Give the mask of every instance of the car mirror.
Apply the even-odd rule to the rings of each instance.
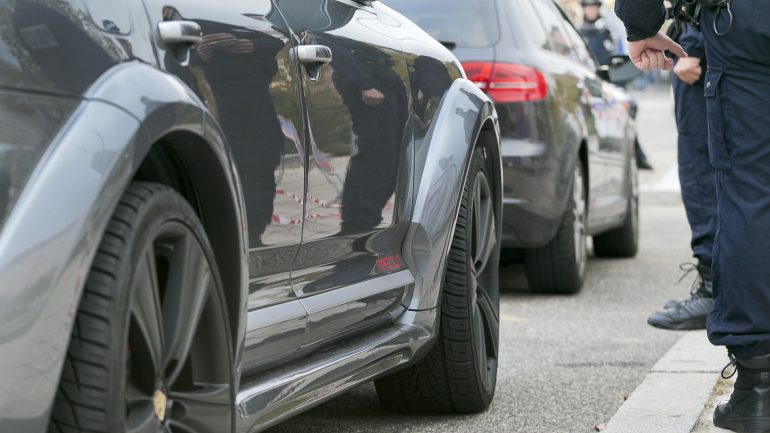
[[[614,83],[625,83],[642,76],[642,72],[634,66],[630,59],[627,55],[616,55],[611,57],[609,65],[602,65],[597,72],[597,75],[604,80]]]

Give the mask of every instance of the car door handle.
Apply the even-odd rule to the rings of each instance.
[[[332,60],[332,53],[329,47],[321,45],[302,45],[295,48],[296,57],[298,61],[304,64],[329,64]]]
[[[194,21],[178,20],[172,21],[163,21],[158,23],[158,30],[161,40],[167,44],[178,44],[180,43],[194,45],[198,44],[202,39],[202,31],[200,25]]]

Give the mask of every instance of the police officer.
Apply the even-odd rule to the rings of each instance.
[[[698,263],[682,270],[696,271],[698,275],[689,299],[682,301],[668,301],[663,311],[653,313],[648,319],[649,324],[658,328],[680,330],[705,328],[707,317],[713,306],[712,280],[711,275],[713,241],[716,229],[716,194],[714,182],[714,171],[709,161],[706,113],[706,102],[704,96],[704,77],[706,69],[706,53],[702,32],[687,24],[677,39],[689,56],[675,61],[674,74],[672,79],[675,101],[675,111],[678,134],[678,154],[679,176],[682,197],[691,231],[691,248]]]
[[[708,64],[704,88],[708,121],[710,159],[716,171],[717,205],[717,229],[713,254],[712,272],[715,303],[707,322],[708,335],[713,344],[727,346],[731,358],[736,365],[738,376],[731,399],[714,410],[714,425],[740,432],[770,432],[770,253],[770,115],[770,11],[765,0],[706,0],[700,20],[708,53]],[[672,67],[672,61],[664,56],[665,49],[681,57],[687,56],[681,47],[659,32],[665,14],[661,0],[619,0],[615,10],[628,29],[630,57],[643,70]]]
[[[580,0],[584,13],[583,23],[580,28],[580,32],[586,41],[591,51],[601,65],[608,65],[615,48],[615,44],[613,36],[603,17],[600,15],[601,0]]]

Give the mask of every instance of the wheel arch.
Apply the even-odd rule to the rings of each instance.
[[[471,82],[465,79],[457,79],[443,97],[425,140],[428,149],[422,164],[417,167],[416,201],[404,252],[405,259],[415,278],[415,292],[408,309],[418,311],[438,308],[441,290],[441,281],[460,206],[462,192],[468,173],[473,153],[477,146],[482,146],[488,153],[488,158],[496,189],[496,208],[502,212],[502,166],[499,124],[493,101]],[[497,237],[502,238],[502,220],[497,218]]]
[[[198,198],[197,209],[210,208],[204,201],[216,197],[218,208],[203,212],[203,220],[223,268],[221,272],[231,294],[230,311],[245,310],[248,270],[242,196],[234,166],[221,132],[194,93],[176,78],[138,61],[121,64],[110,69],[79,99],[61,127],[47,141],[46,148],[9,215],[0,234],[0,279],[9,284],[6,295],[24,305],[23,314],[4,318],[14,326],[6,329],[1,356],[8,354],[31,361],[7,366],[10,377],[15,378],[8,385],[9,394],[18,398],[0,398],[0,412],[20,403],[29,404],[29,411],[40,415],[28,420],[31,431],[44,430],[58,383],[49,378],[58,378],[85,282],[106,227],[123,193],[143,165],[155,158],[157,149],[173,147],[195,186],[193,195],[185,191],[184,196]],[[239,314],[233,335],[236,363],[239,358],[245,327],[245,314]],[[39,380],[40,371],[48,372],[45,384]],[[61,343],[40,346],[39,341],[55,341]]]
[[[237,246],[244,242],[243,227],[243,218],[239,215],[241,211],[239,200],[233,200],[233,196],[229,192],[231,180],[227,170],[219,161],[210,145],[205,138],[189,130],[173,130],[155,140],[134,173],[132,180],[154,182],[169,186],[181,194],[192,207],[202,224],[209,240],[224,288],[234,350],[239,349],[243,325],[243,311],[245,303],[244,282],[242,273],[246,267],[242,262],[244,251]]]
[[[245,330],[245,307],[247,299],[248,270],[246,224],[241,187],[231,153],[223,133],[206,106],[189,87],[176,77],[139,62],[128,62],[115,67],[97,81],[85,96],[90,99],[105,101],[120,107],[138,120],[147,138],[146,145],[139,145],[125,151],[132,153],[131,179],[159,182],[175,189],[189,202],[200,218],[211,244],[224,286],[233,341],[234,359],[239,362]],[[131,181],[121,185],[124,190]]]

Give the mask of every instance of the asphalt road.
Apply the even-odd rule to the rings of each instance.
[[[504,290],[501,301],[501,348],[496,397],[488,411],[474,416],[407,416],[386,412],[379,406],[373,386],[365,385],[273,428],[270,432],[490,432],[592,432],[597,424],[607,422],[652,366],[682,334],[677,332],[663,331],[649,327],[644,319],[668,298],[687,296],[691,279],[676,284],[681,274],[678,264],[690,260],[689,235],[683,208],[670,191],[658,191],[660,185],[671,185],[664,178],[670,175],[675,160],[673,121],[667,92],[652,92],[637,96],[640,106],[638,126],[643,145],[648,149],[656,171],[642,176],[645,188],[641,210],[641,245],[639,255],[634,259],[613,260],[590,258],[587,280],[582,291],[576,296],[546,296],[529,294],[520,268],[514,265],[502,269]]]

